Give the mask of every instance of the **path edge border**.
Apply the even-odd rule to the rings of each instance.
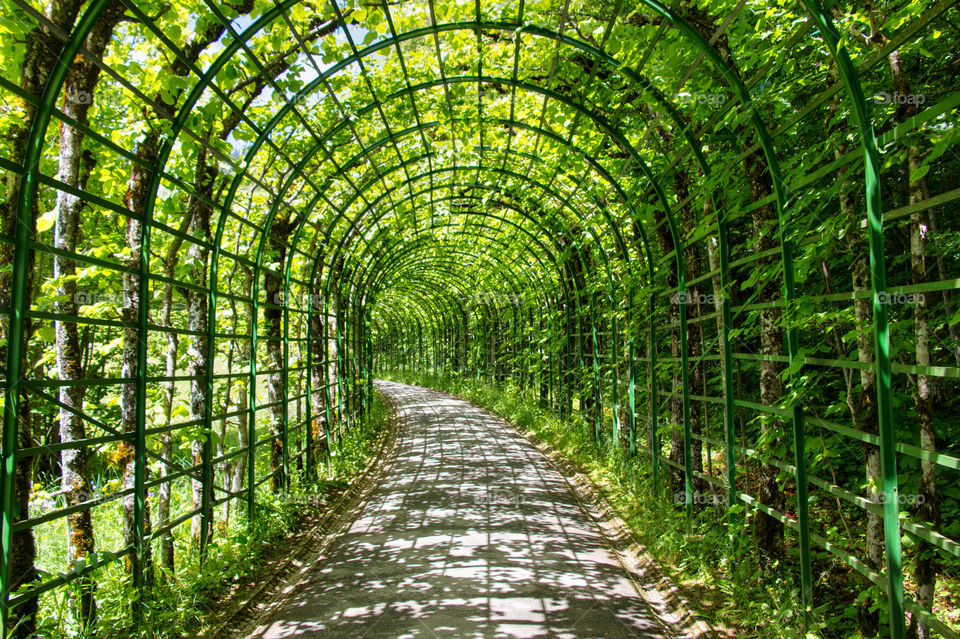
[[[682,594],[672,578],[660,568],[590,477],[581,471],[558,451],[531,431],[509,420],[490,409],[458,395],[429,388],[452,398],[461,400],[486,412],[521,436],[537,449],[564,480],[582,510],[600,531],[604,542],[616,558],[636,591],[645,602],[657,621],[669,634],[687,639],[721,639],[728,635],[693,611],[689,602]],[[656,597],[651,596],[649,589],[651,585],[655,587]]]
[[[317,524],[310,529],[291,551],[273,576],[243,596],[242,601],[226,614],[226,618],[201,634],[200,639],[236,639],[240,637],[255,637],[265,630],[264,626],[283,602],[289,598],[294,588],[322,557],[336,538],[355,521],[359,513],[359,506],[365,502],[393,464],[397,446],[400,418],[395,400],[386,394],[378,392],[387,410],[386,429],[377,450],[360,474],[355,477],[348,488],[328,509]]]

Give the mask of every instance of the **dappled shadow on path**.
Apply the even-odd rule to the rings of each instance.
[[[377,387],[395,401],[401,419],[392,468],[351,526],[253,637],[268,639],[295,637],[664,637],[646,605],[625,577],[623,570],[560,477],[533,446],[507,426],[480,409],[435,391],[380,381]]]

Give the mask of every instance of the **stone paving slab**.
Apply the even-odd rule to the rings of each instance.
[[[532,444],[491,414],[466,402],[429,389],[387,382],[376,382],[397,410],[399,422],[391,469],[347,531],[332,543],[329,550],[250,639],[276,639],[292,637],[355,638],[472,637],[670,637],[628,579],[624,570],[561,477]]]

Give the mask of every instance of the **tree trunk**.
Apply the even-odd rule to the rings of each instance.
[[[139,333],[137,327],[138,320],[140,287],[149,283],[140,281],[139,275],[142,226],[138,218],[128,217],[126,226],[125,237],[127,254],[123,260],[125,269],[122,279],[123,297],[121,315],[123,323],[133,325],[123,329],[123,341],[121,359],[121,377],[126,378],[135,378],[138,372],[138,353]],[[122,488],[131,492],[123,498],[124,546],[132,546],[143,531],[137,529],[134,514],[136,496],[133,492],[137,459],[134,447],[128,440],[120,444],[115,459],[122,472]],[[148,170],[138,165],[133,165],[125,199],[126,206],[136,214],[142,215],[147,201],[151,176]],[[120,390],[121,428],[124,433],[134,433],[137,427],[136,408],[136,383],[124,383]],[[153,128],[141,142],[138,148],[138,156],[143,159],[155,161],[158,151],[158,132]],[[127,554],[124,561],[127,571],[132,572],[135,568],[132,555]],[[149,553],[149,544],[144,550]]]
[[[248,410],[249,391],[248,382],[243,381],[238,393],[238,448],[243,449],[249,448],[250,444],[248,433]],[[247,467],[247,455],[253,453],[247,452],[240,455],[233,472],[231,487],[232,492],[239,492],[243,485]],[[249,298],[251,293],[252,273],[245,265],[239,264],[244,274],[242,290],[242,296]],[[249,363],[250,353],[250,339],[242,339],[240,343],[239,353],[238,357],[241,362]],[[252,317],[253,309],[252,304],[245,304],[246,312],[246,324],[248,332],[252,326]],[[237,317],[236,309],[233,316]],[[235,329],[234,334],[239,333]]]
[[[681,377],[679,361],[681,354],[680,327],[680,304],[685,302],[677,292],[666,300],[669,310],[668,317],[669,323],[671,358],[676,362],[671,368],[671,391],[669,428],[671,440],[671,448],[669,458],[674,463],[668,466],[671,493],[675,495],[684,490],[683,464],[684,460],[683,422]],[[674,241],[670,233],[664,214],[654,209],[657,223],[656,233],[661,253],[665,256],[674,250]],[[678,271],[672,261],[667,271],[667,286],[671,289],[677,288],[679,283]],[[654,407],[659,406],[659,397],[651,397]],[[656,449],[653,454],[660,454],[660,450]]]
[[[696,282],[702,271],[702,257],[699,249],[694,243],[688,243],[683,249],[686,288],[687,294],[686,316],[687,322],[688,387],[690,397],[703,396],[704,385],[703,364],[697,361],[702,355],[702,325],[698,320],[700,313],[701,287]],[[674,172],[674,187],[680,215],[681,235],[685,238],[692,237],[696,230],[698,222],[694,209],[684,203],[688,199],[690,179],[686,170],[677,167]],[[694,473],[703,473],[702,430],[702,407],[699,401],[690,400],[689,404],[691,437],[691,463]],[[695,493],[703,493],[706,489],[705,482],[694,474],[690,479]]]
[[[19,86],[25,92],[38,100],[62,49],[62,43],[45,27],[38,25],[28,34],[20,74]],[[12,533],[10,541],[9,560],[10,592],[38,579],[35,538],[32,528]],[[4,134],[11,140],[8,160],[19,166],[24,164],[30,132],[36,109],[31,102],[22,99],[18,105],[21,114]],[[33,458],[21,457],[16,460],[12,475],[14,501],[13,524],[29,518],[30,491],[33,481]],[[18,171],[6,171],[4,192],[8,198],[0,203],[0,226],[7,237],[15,237],[18,223],[17,212],[22,177]],[[35,633],[38,599],[31,599],[10,612],[8,626],[17,628],[12,635],[17,639],[29,637]],[[63,32],[71,32],[82,4],[79,0],[55,0],[46,7],[45,16]],[[14,244],[0,243],[0,306],[10,307],[13,287]],[[24,392],[18,398],[17,448],[29,448],[33,443],[29,400]],[[8,364],[9,316],[4,315],[0,324],[0,363]],[[28,258],[28,279],[26,283],[25,303],[28,308],[32,297],[33,251]],[[28,344],[32,329],[31,319],[25,317],[22,344]],[[29,233],[34,236],[38,209],[35,196]],[[22,348],[20,364],[22,371],[26,366],[26,349]]]
[[[61,487],[68,507],[78,506],[90,500],[91,481],[88,471],[88,449],[83,447],[61,450]],[[82,355],[76,321],[55,321],[55,340],[58,377],[60,381],[82,381]],[[61,127],[60,163],[59,180],[83,189],[95,161],[90,153],[83,154],[83,168],[79,168],[82,142],[68,126]],[[60,441],[64,443],[81,441],[87,437],[82,413],[86,388],[81,385],[60,387],[59,399],[63,406],[59,411]],[[58,194],[54,241],[55,248],[71,253],[76,252],[79,215],[84,201],[61,190]],[[90,509],[85,509],[67,516],[67,560],[71,566],[79,559],[87,558],[95,551],[95,545]],[[56,313],[66,316],[76,316],[78,312],[75,296],[77,292],[75,262],[71,259],[57,254],[54,258],[54,277],[57,282]],[[91,628],[96,618],[95,583],[88,576],[79,579],[76,614],[82,627]]]
[[[211,397],[207,397],[206,377],[210,364],[208,356],[208,292],[186,289],[189,336],[187,350],[190,385],[190,418],[192,422],[203,423]],[[212,240],[210,228],[210,219],[214,209],[204,200],[213,200],[214,187],[219,175],[219,166],[215,160],[208,161],[206,148],[202,148],[198,154],[194,185],[197,195],[189,197],[187,207],[190,220],[190,235],[199,241],[209,244]],[[191,281],[202,284],[207,282],[209,250],[204,244],[191,243],[187,250],[187,260],[192,266]],[[213,468],[201,467],[199,472],[200,478],[191,480],[192,505],[195,510],[201,508],[205,497],[212,502]],[[191,441],[192,465],[201,465],[204,461],[205,438],[199,437]],[[204,512],[192,517],[191,531],[193,542],[199,546],[203,534],[211,535],[212,528],[204,532],[201,527]],[[212,432],[206,435],[212,437]]]
[[[157,491],[157,527],[162,528],[169,524],[172,493],[171,468],[168,464],[173,464],[173,438],[169,428],[172,422],[172,412],[175,399],[176,383],[172,380],[165,383],[163,403],[164,423],[165,431],[159,435],[161,464],[159,468],[160,482]],[[172,531],[166,531],[160,535],[159,544],[161,573],[171,580],[175,574],[174,542]],[[171,378],[176,375],[179,344],[179,335],[171,332],[166,335],[165,364],[165,376]],[[172,302],[172,286],[166,285],[163,310],[164,321],[163,325],[170,328],[170,313]]]
[[[62,111],[82,125],[89,125],[88,116],[101,70],[82,54],[75,61],[68,74],[64,85]],[[61,123],[60,132],[57,180],[84,191],[96,161],[92,154],[82,150],[84,134],[79,130]],[[91,483],[88,471],[88,451],[86,447],[64,449],[61,453],[61,487],[66,497],[67,506],[77,506],[89,500]],[[57,370],[60,381],[78,381],[83,379],[83,356],[77,322],[60,320],[55,322],[55,339]],[[54,230],[54,247],[69,255],[77,251],[80,214],[85,204],[84,199],[63,191],[57,191],[56,218]],[[86,439],[85,421],[80,415],[84,408],[85,385],[60,387],[59,398],[64,407],[60,411],[60,441],[66,443]],[[66,316],[77,316],[76,262],[68,257],[56,254],[53,258],[53,273],[57,286],[56,313]],[[88,557],[96,550],[90,508],[68,515],[67,561],[72,565],[76,560]],[[86,45],[92,56],[101,57],[124,11],[123,5],[118,2],[111,5],[94,26],[87,38]],[[82,627],[93,628],[96,617],[95,582],[88,576],[79,579],[77,609],[78,621]]]
[[[161,463],[159,467],[160,483],[157,489],[157,527],[163,529],[169,522],[173,485],[170,478],[173,462],[173,438],[169,429],[172,423],[172,415],[176,394],[176,382],[172,379],[176,376],[179,345],[179,334],[173,331],[171,319],[174,289],[172,284],[183,239],[175,235],[167,249],[164,261],[164,274],[168,281],[164,286],[161,310],[161,324],[171,330],[166,335],[165,362],[165,377],[171,380],[164,383],[163,409],[164,421],[164,431],[159,435]],[[163,575],[171,580],[175,574],[174,540],[172,531],[167,530],[160,535],[160,563]],[[185,212],[178,231],[185,234],[189,230],[190,218]]]
[[[913,393],[917,424],[922,450],[932,453],[937,451],[930,376],[921,371],[917,373]],[[917,586],[917,603],[925,610],[932,611],[938,570],[936,547],[923,539],[917,542],[914,576]],[[937,465],[935,461],[922,459],[920,488],[917,497],[919,519],[937,530],[940,524],[940,513],[936,483]],[[913,285],[927,282],[926,245],[927,226],[923,210],[911,214],[910,233],[911,278]],[[922,369],[931,365],[930,349],[929,302],[924,294],[918,294],[914,305],[915,363]],[[930,198],[925,177],[913,180],[912,176],[920,169],[922,162],[921,149],[916,142],[907,146],[908,203],[912,206]],[[908,95],[912,92],[909,79],[902,67],[899,53],[897,49],[887,56],[895,94]],[[914,615],[909,630],[909,636],[930,639],[935,634]],[[910,102],[897,110],[893,121],[901,124],[918,113],[916,107]],[[878,23],[872,15],[871,26],[879,33]]]
[[[287,255],[286,243],[293,226],[286,220],[276,219],[273,224],[268,240],[271,257],[269,261],[274,272],[264,271],[264,287],[266,304],[264,311],[268,367],[271,371],[268,375],[268,403],[272,404],[270,409],[271,417],[271,470],[272,474],[271,485],[274,492],[278,492],[287,485],[287,478],[282,464],[284,454],[282,434],[287,425],[283,423],[283,402],[288,401],[283,392],[283,383],[285,363],[283,359],[282,334],[283,307],[287,302],[283,297],[283,276]]]
[[[322,461],[326,465],[329,461],[329,455],[330,449],[327,437],[329,430],[325,408],[326,404],[325,387],[328,380],[327,369],[329,365],[325,345],[324,335],[326,326],[321,299],[321,292],[319,286],[313,290],[310,306],[311,314],[309,320],[311,324],[312,341],[308,346],[311,350],[313,366],[310,372],[312,386],[313,424],[311,424],[314,446],[314,458],[317,462]],[[318,256],[317,260],[322,262],[322,256]],[[321,280],[318,275],[317,282]]]
[[[327,382],[327,404],[330,408],[330,419],[328,425],[329,430],[335,437],[335,441],[339,441],[340,422],[338,418],[339,414],[340,390],[339,386],[340,372],[340,352],[337,336],[339,329],[338,319],[339,315],[339,302],[338,297],[335,292],[329,299],[329,308],[328,315],[324,320],[329,363],[326,368]],[[334,442],[330,441],[327,445],[333,448]],[[422,355],[422,342],[418,352]]]
[[[760,309],[760,355],[764,358],[760,363],[760,404],[773,407],[779,406],[783,393],[781,378],[783,367],[781,363],[772,359],[783,355],[783,331],[780,308],[773,307]],[[782,522],[759,510],[755,515],[754,534],[762,550],[773,560],[783,555],[784,530]],[[772,204],[754,208],[752,212],[754,252],[761,253],[777,247],[776,213]],[[785,501],[777,479],[780,470],[774,464],[766,463],[762,465],[757,500],[779,512],[783,512]],[[772,194],[772,182],[765,162],[753,155],[749,155],[744,163],[752,201],[758,201]],[[764,414],[760,418],[765,450],[773,450],[784,438],[784,423],[779,417]],[[780,285],[772,277],[767,284],[762,286],[756,298],[756,303],[776,302],[780,296]],[[756,261],[755,268],[764,269],[769,273],[775,272],[773,266],[774,258],[767,257]]]
[[[936,547],[921,538],[917,544],[914,574],[917,585],[917,603],[925,610],[932,611],[934,600],[938,567]],[[922,450],[933,453],[937,451],[933,414],[930,376],[918,371],[913,393]],[[920,488],[917,496],[919,505],[917,516],[921,521],[937,530],[940,525],[940,512],[936,485],[937,463],[922,458]],[[927,280],[926,253],[926,230],[921,211],[911,215],[911,271],[913,284],[923,283]],[[931,362],[930,354],[929,303],[922,293],[917,299],[914,311],[914,325],[916,344],[916,365],[922,368],[930,366]],[[927,199],[925,180],[920,179],[910,185],[910,204]],[[914,615],[910,628],[910,635],[924,639],[934,637],[929,628]],[[908,150],[908,162],[911,174],[919,168],[921,160],[918,147],[912,145]]]

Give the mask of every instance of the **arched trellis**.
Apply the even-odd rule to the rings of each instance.
[[[887,589],[890,601],[890,613],[894,635],[902,631],[903,611],[899,608],[902,600],[902,583],[896,501],[896,445],[892,424],[889,342],[887,308],[877,296],[886,289],[880,201],[879,164],[867,102],[864,98],[857,71],[853,66],[830,19],[818,2],[807,0],[804,5],[828,45],[827,50],[837,64],[853,110],[865,159],[867,214],[869,229],[874,316],[877,330],[874,343],[876,354],[874,360],[878,378],[878,400],[880,420],[880,442],[883,453],[884,505],[884,519],[887,544]],[[32,124],[32,130],[17,210],[21,224],[17,227],[16,248],[14,252],[14,272],[9,334],[11,347],[8,353],[8,382],[5,387],[6,393],[4,443],[6,470],[3,483],[4,513],[3,533],[7,549],[12,531],[12,520],[10,508],[12,484],[10,479],[11,465],[16,450],[15,431],[19,395],[20,345],[24,337],[23,322],[26,302],[25,273],[28,264],[33,186],[40,174],[37,164],[53,107],[70,64],[96,19],[108,3],[101,1],[91,4],[68,41],[65,52],[46,86],[37,117]],[[759,112],[753,107],[748,91],[736,75],[723,61],[702,35],[674,11],[654,2],[643,2],[644,6],[660,15],[698,48],[725,77],[729,86],[748,112],[773,178],[779,220],[781,257],[785,291],[784,299],[789,305],[793,297],[793,250],[787,229],[791,215],[788,194],[779,175],[778,160]],[[143,216],[143,229],[138,267],[141,281],[150,281],[150,233],[154,204],[161,180],[166,174],[165,166],[180,130],[202,94],[208,87],[221,94],[212,79],[229,58],[241,50],[256,59],[246,42],[261,29],[279,19],[289,21],[286,11],[296,3],[289,0],[267,12],[240,34],[228,25],[232,40],[218,59],[202,74],[202,81],[194,87],[175,120],[175,132],[163,145],[159,161],[151,179],[152,198]],[[384,8],[390,24],[391,38],[379,40],[369,47],[358,51],[349,35],[353,56],[338,63],[336,70],[329,69],[323,81],[376,51],[394,46],[402,61],[401,42],[415,38],[436,37],[438,33],[459,30],[475,30],[479,43],[481,31],[498,29],[554,39],[560,44],[581,50],[612,66],[619,65],[616,59],[603,53],[602,48],[597,49],[562,34],[535,26],[509,22],[483,22],[478,14],[476,22],[462,22],[446,25],[436,25],[398,35],[390,15],[390,8]],[[630,147],[632,155],[640,166],[662,205],[674,244],[674,261],[679,280],[678,291],[683,292],[684,276],[682,248],[685,242],[675,224],[668,197],[653,174],[642,161],[639,154]],[[217,227],[217,239],[212,244],[214,254],[210,270],[210,310],[208,351],[211,361],[216,357],[216,323],[218,267],[226,218],[222,218]],[[140,373],[137,383],[137,416],[139,428],[134,439],[141,466],[145,461],[145,427],[147,346],[145,338],[140,345]],[[804,432],[802,407],[794,403],[792,410],[796,480],[801,497],[806,493],[806,465],[803,448]],[[800,534],[801,563],[804,603],[809,604],[809,542],[805,497],[798,500],[797,528]],[[283,202],[284,194],[299,177],[295,171],[281,188],[279,196],[273,201],[266,225],[259,227],[260,245],[256,260],[257,275],[254,279],[255,292],[259,284],[263,258],[263,247],[274,217],[281,206],[289,206]],[[447,77],[434,85],[445,89],[457,82],[482,84],[485,80],[499,80],[515,88],[526,84],[516,78],[498,78],[480,73],[476,75]],[[721,216],[717,219],[720,244],[721,278],[725,278],[724,287],[729,283],[729,249]],[[222,211],[225,217],[238,190],[257,154],[257,150],[251,149],[243,170],[238,173]],[[140,290],[138,327],[144,335],[149,329],[148,302],[149,288],[143,285]],[[726,367],[724,400],[728,424],[733,418],[733,395],[729,392],[730,348],[724,348],[723,355]],[[362,194],[366,189],[359,189],[351,183],[357,194],[343,208],[326,199],[326,205],[346,216],[346,209],[357,199],[365,201],[366,209],[353,219],[351,226],[361,220],[372,207]],[[788,320],[787,341],[787,356],[790,363],[799,356],[799,343],[795,326]],[[408,178],[401,187],[389,188],[384,181],[387,176],[377,167],[373,181],[383,182],[385,193],[378,198],[389,197],[389,192],[405,187],[412,207],[413,203],[412,180]],[[722,341],[727,344],[731,318],[728,300],[722,300]],[[685,374],[687,368],[684,309],[681,305],[681,368]],[[401,91],[396,98],[409,97],[416,112],[415,88],[419,85],[412,84],[404,66],[407,93]],[[142,510],[145,491],[145,476],[139,473],[135,489],[138,507]],[[616,237],[616,243],[625,256],[628,252],[619,233],[618,222],[607,217],[607,224]],[[284,303],[284,359],[289,367],[286,336],[288,332],[290,305]],[[690,452],[688,446],[685,451],[686,473],[686,503],[690,507]],[[290,296],[292,259],[285,264],[284,283],[285,298]],[[419,132],[421,140],[426,146],[424,132],[428,127],[416,113],[417,126],[406,131],[411,134]],[[649,282],[655,282],[653,259],[645,237],[643,241],[647,255],[646,263],[650,271]],[[391,131],[384,143],[393,145],[401,161],[403,173],[408,171],[397,145],[397,137]],[[732,447],[728,447],[728,484],[733,494],[734,490]],[[690,140],[690,146],[705,171],[708,167],[701,153],[699,143]],[[677,109],[660,94],[659,101],[671,117],[676,116]],[[633,80],[655,95],[659,91],[638,74]],[[427,154],[426,159],[431,164],[426,177],[431,180],[442,171],[432,166],[435,156]],[[339,245],[352,252],[350,231],[344,231]],[[651,318],[650,339],[654,342],[655,296],[651,296]],[[209,400],[206,404],[205,426],[208,432],[212,419],[212,406]],[[138,561],[142,561],[142,535],[138,535],[136,545],[133,549]],[[250,378],[256,380],[256,348],[252,348]],[[685,427],[689,429],[689,397],[683,397]],[[208,398],[214,397],[212,370],[206,380]],[[590,112],[572,102],[566,106],[589,118]],[[613,128],[607,127],[608,136],[631,145]],[[361,143],[362,155],[369,159],[374,148]],[[431,206],[436,205],[433,186],[428,190]],[[326,237],[331,239],[336,220],[326,230]],[[510,154],[509,149],[503,156],[503,173]],[[600,254],[606,261],[606,254],[598,240],[594,245],[600,248]],[[261,129],[265,142],[272,128]],[[305,158],[299,165],[302,171],[306,168],[309,160]],[[320,201],[319,197],[304,210],[309,211]],[[329,294],[332,273],[327,274],[327,290]],[[536,136],[549,137],[547,131],[540,129]],[[386,118],[378,103],[375,107],[386,122]],[[477,171],[490,169],[481,164],[474,167]],[[623,202],[628,205],[635,198],[623,197]],[[361,293],[355,285],[352,291],[355,297]],[[541,93],[552,92],[549,88],[539,87]],[[681,127],[685,137],[689,135],[688,127]],[[339,8],[334,5],[334,10],[343,22]],[[217,12],[218,19],[229,22],[221,13]],[[256,345],[256,328],[250,337]],[[690,435],[687,431],[684,442],[689,445]],[[553,92],[562,103],[565,96]],[[460,170],[472,170],[465,166],[453,166]],[[656,421],[656,410],[652,408],[652,420]],[[595,119],[602,129],[607,124]],[[310,90],[315,89],[319,82],[319,77]],[[610,30],[609,26],[604,36],[605,42]],[[651,358],[655,357],[655,349],[651,349]],[[793,372],[795,379],[799,372],[796,368]],[[481,143],[481,156],[486,152]],[[625,262],[630,263],[630,257],[623,257]],[[258,315],[254,312],[254,328]],[[321,240],[320,245],[326,248],[326,242]],[[283,107],[284,113],[293,106]],[[632,313],[632,303],[626,307]],[[626,68],[625,75],[633,72]],[[290,372],[284,371],[285,380]],[[511,127],[523,125],[515,122]],[[302,226],[297,231],[298,240]],[[596,233],[591,227],[587,232]],[[342,239],[349,240],[345,246]],[[635,221],[640,217],[634,214]]]

